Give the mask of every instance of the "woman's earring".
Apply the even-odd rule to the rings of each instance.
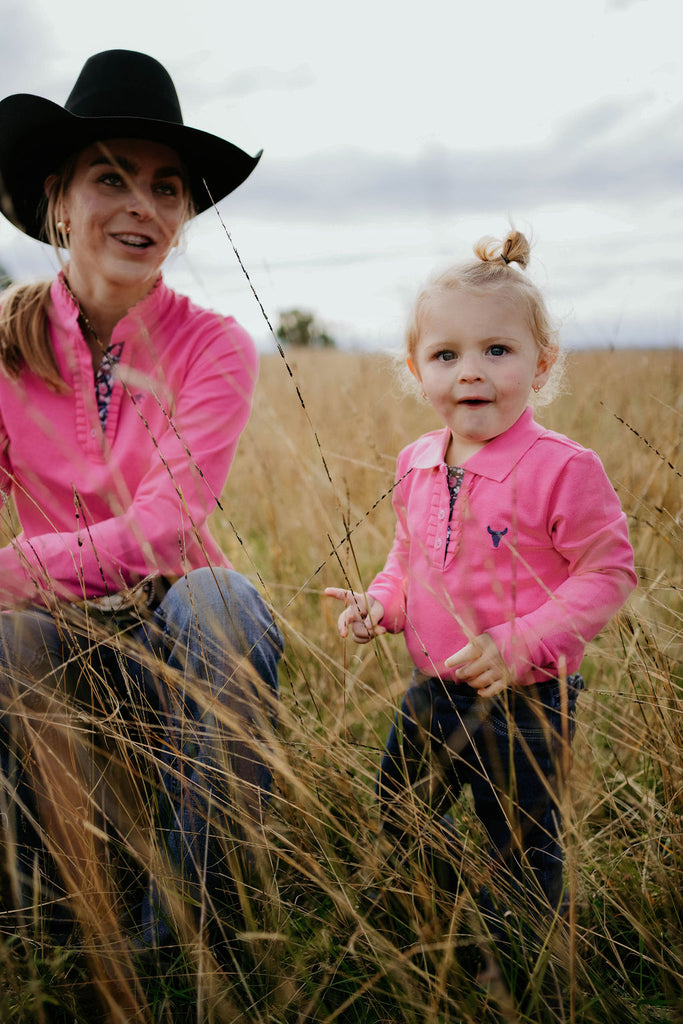
[[[70,225],[61,220],[57,220],[56,225],[57,231],[64,236],[68,236],[70,232]]]
[[[532,388],[532,390],[536,393],[540,392],[542,385],[533,385]]]

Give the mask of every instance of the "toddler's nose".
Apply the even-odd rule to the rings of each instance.
[[[466,357],[461,360],[459,378],[462,382],[467,383],[483,379],[483,374],[480,361],[477,357]]]

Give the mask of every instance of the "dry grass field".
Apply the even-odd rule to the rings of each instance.
[[[401,637],[387,637],[361,648],[340,640],[335,629],[338,605],[322,597],[325,586],[346,584],[361,590],[383,564],[394,531],[390,496],[399,448],[437,423],[428,407],[402,390],[390,359],[378,355],[292,350],[264,357],[254,409],[213,527],[236,567],[256,581],[275,610],[288,645],[281,673],[281,722],[271,753],[275,782],[256,873],[243,880],[238,928],[221,963],[198,941],[180,948],[174,960],[141,979],[140,1021],[386,1024],[567,1021],[573,1024],[675,1024],[683,1019],[683,458],[683,360],[680,351],[586,351],[569,360],[567,391],[538,418],[599,452],[627,513],[641,586],[626,608],[589,647],[583,667],[588,686],[580,701],[573,770],[562,799],[569,896],[569,921],[538,950],[518,949],[521,982],[514,999],[502,985],[475,985],[476,959],[491,952],[469,883],[486,875],[486,848],[467,801],[455,812],[462,842],[462,893],[445,901],[415,865],[396,864],[378,847],[374,776],[392,716],[410,672]],[[87,987],[88,971],[76,937],[60,948],[44,937],[38,908],[16,934],[0,919],[0,1021],[101,1021]],[[390,893],[392,912],[378,912],[372,901],[376,892]]]

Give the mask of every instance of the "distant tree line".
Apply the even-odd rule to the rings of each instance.
[[[12,284],[12,279],[8,272],[2,264],[0,264],[0,291],[4,290]]]
[[[297,308],[280,312],[279,323],[276,333],[279,340],[285,346],[315,348],[332,348],[337,347],[335,341],[323,328],[312,313]]]

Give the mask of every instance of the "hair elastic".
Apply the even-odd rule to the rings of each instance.
[[[511,261],[505,254],[501,252],[501,257],[507,266],[508,265],[512,262]]]

